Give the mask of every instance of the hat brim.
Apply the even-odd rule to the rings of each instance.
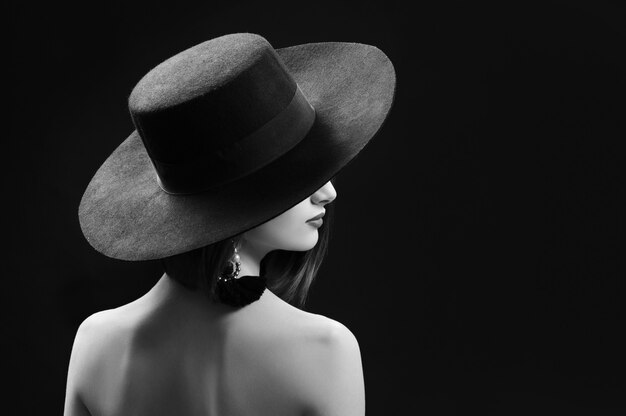
[[[244,232],[276,217],[308,197],[332,178],[355,157],[376,134],[386,119],[394,99],[396,78],[394,67],[386,55],[376,47],[357,43],[323,42],[275,49],[317,113],[315,123],[304,139],[286,154],[250,175],[217,189],[193,195],[169,195],[158,186],[155,170],[136,130],[107,159],[97,171],[84,192],[79,208],[79,222],[86,239],[96,250],[109,257],[132,261],[158,259],[186,252]]]

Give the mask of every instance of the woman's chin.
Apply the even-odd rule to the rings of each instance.
[[[306,233],[308,234],[301,237],[298,241],[291,249],[293,251],[307,251],[312,249],[317,243],[319,239],[319,234],[317,230],[313,228],[312,232]]]

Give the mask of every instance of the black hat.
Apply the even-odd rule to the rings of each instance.
[[[129,98],[129,110],[136,129],[108,158],[94,175],[80,202],[79,219],[84,236],[96,250],[112,258],[135,261],[163,258],[195,249],[247,231],[279,215],[308,197],[332,178],[361,151],[381,127],[392,105],[395,89],[395,70],[388,57],[376,47],[357,43],[329,42],[307,44],[275,49],[262,36],[246,33],[222,36],[196,45],[164,61],[145,75],[134,88]]]

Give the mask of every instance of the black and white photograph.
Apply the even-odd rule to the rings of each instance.
[[[4,257],[7,330],[3,342],[8,370],[3,415],[127,416],[612,416],[626,413],[626,3],[612,0],[348,2],[308,1],[9,3],[7,122],[3,199],[7,229]]]

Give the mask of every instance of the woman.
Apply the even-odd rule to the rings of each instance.
[[[338,196],[331,179],[360,152],[381,126],[391,106],[395,89],[395,72],[389,59],[374,46],[337,42],[300,45],[274,50],[266,40],[255,34],[231,34],[201,43],[163,62],[144,76],[130,94],[129,107],[136,130],[114,151],[95,174],[80,202],[79,217],[83,233],[95,249],[110,257],[134,261],[161,259],[165,273],[149,292],[129,304],[89,316],[78,329],[69,365],[64,415],[363,415],[365,411],[364,385],[359,347],[355,336],[340,322],[299,309],[323,258],[328,240],[328,223],[316,218],[331,212],[332,201]]]

